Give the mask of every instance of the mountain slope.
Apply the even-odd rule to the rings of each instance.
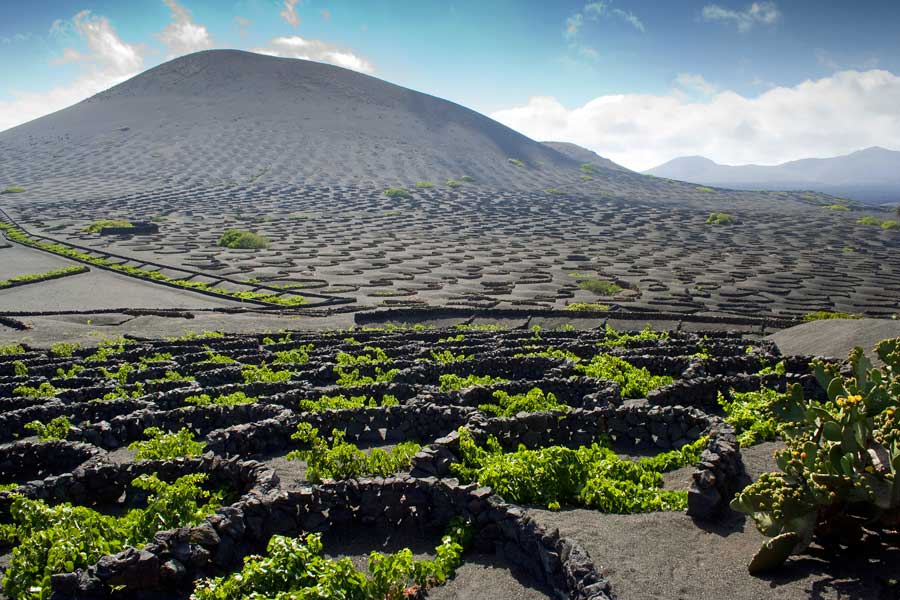
[[[581,164],[589,164],[606,169],[617,171],[630,172],[630,170],[610,160],[599,155],[592,151],[572,143],[564,142],[544,141],[543,144],[567,156],[573,160]]]
[[[117,183],[140,187],[179,184],[241,183],[258,177],[288,183],[410,185],[421,179],[439,183],[468,174],[483,184],[507,188],[534,188],[547,182],[572,178],[577,162],[480,114],[453,103],[331,65],[228,50],[200,52],[172,60],[71,107],[0,133],[0,178],[55,190],[63,183],[77,181],[106,190]],[[509,162],[510,157],[525,162],[524,168]]]
[[[900,200],[900,152],[877,147],[871,147],[847,155],[822,159],[803,159],[772,166],[749,165],[735,166],[720,165],[704,157],[683,157],[675,159],[645,172],[647,174],[706,185],[743,189],[808,189],[873,203],[894,202]]]

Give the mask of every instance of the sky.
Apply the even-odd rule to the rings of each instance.
[[[834,156],[877,145],[900,151],[900,0],[788,0],[766,1],[727,0],[469,1],[385,0],[0,0],[0,131],[75,103],[156,65],[186,53],[213,48],[234,48],[332,63],[465,105],[539,140],[572,141],[632,169],[644,170],[679,156],[701,155],[724,164],[773,164],[801,158]]]

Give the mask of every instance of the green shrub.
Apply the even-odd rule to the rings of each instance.
[[[399,402],[395,396],[388,394],[384,394],[380,401],[374,397],[362,395],[348,397],[342,394],[333,396],[322,396],[316,400],[301,400],[299,403],[299,410],[306,412],[319,412],[327,410],[339,410],[369,407],[369,408],[395,406],[399,405]]]
[[[501,390],[494,391],[492,395],[494,400],[492,403],[479,405],[478,409],[495,416],[504,417],[512,417],[521,412],[531,413],[540,412],[567,411],[571,407],[558,401],[553,393],[545,394],[540,388],[536,387],[526,393],[511,395]]]
[[[306,476],[311,483],[319,483],[326,478],[341,480],[377,476],[385,477],[410,466],[412,457],[422,448],[416,442],[401,442],[388,451],[377,448],[373,449],[368,455],[356,446],[343,440],[346,433],[335,428],[332,432],[332,441],[330,447],[327,440],[319,436],[318,429],[309,424],[300,422],[297,427],[297,431],[292,435],[292,439],[309,445],[309,450],[293,450],[286,456],[290,460],[301,460],[307,463]]]
[[[384,195],[390,198],[398,198],[411,199],[412,197],[410,192],[404,188],[400,187],[392,187],[384,190]]]
[[[439,364],[448,364],[470,360],[474,359],[474,355],[467,355],[463,353],[456,354],[450,350],[445,350],[440,352],[430,351],[431,360]]]
[[[37,388],[29,386],[19,386],[13,389],[13,396],[35,398],[48,398],[53,397],[59,392],[53,385],[48,382],[42,382]]]
[[[697,186],[695,189],[700,192],[705,193],[715,193],[715,189],[705,186]]]
[[[594,164],[585,163],[580,165],[580,171],[584,174],[589,176],[596,175],[598,171],[597,167]]]
[[[524,353],[518,353],[513,356],[516,357],[541,357],[546,358],[568,360],[577,363],[581,361],[581,357],[567,350],[556,349],[552,347],[548,347],[547,349],[539,351],[532,351]]]
[[[606,304],[596,303],[591,303],[578,302],[569,304],[565,308],[566,310],[578,312],[588,312],[595,311],[604,312],[609,311],[610,307]]]
[[[578,288],[589,291],[599,296],[614,296],[622,292],[624,288],[612,282],[593,279],[588,279],[584,280],[578,281]]]
[[[263,249],[268,248],[269,242],[267,238],[261,235],[252,232],[236,229],[229,229],[223,233],[217,242],[217,246],[235,249]]]
[[[707,224],[722,225],[730,225],[735,224],[738,222],[736,218],[728,213],[718,212],[712,212],[706,221]]]
[[[35,420],[25,425],[25,429],[33,431],[40,441],[62,440],[66,439],[72,426],[70,420],[65,416],[60,416],[53,419],[46,424],[39,421]]]
[[[264,362],[260,365],[247,365],[243,367],[242,373],[245,383],[255,383],[259,382],[268,383],[279,383],[289,381],[293,375],[290,370],[273,370]]]
[[[674,380],[671,376],[662,376],[652,375],[647,368],[637,368],[621,358],[607,354],[598,354],[593,357],[589,364],[579,364],[576,368],[586,376],[616,382],[621,388],[623,398],[644,398],[650,390],[672,384]]]
[[[10,194],[23,193],[27,190],[20,186],[9,186],[4,189],[2,193],[5,194]]]
[[[22,360],[16,360],[12,362],[15,377],[28,377],[28,367]]]
[[[516,167],[525,168],[525,163],[519,159],[513,158],[508,158],[508,162]]]
[[[23,354],[26,352],[25,348],[19,344],[13,344],[9,345],[0,346],[0,356],[7,356]]]
[[[314,344],[308,344],[288,350],[274,352],[276,357],[273,363],[276,364],[305,364],[309,362],[309,354],[314,348]]]
[[[43,501],[14,495],[9,511],[11,524],[4,526],[3,536],[7,542],[16,544],[2,582],[4,592],[14,599],[45,600],[51,596],[50,578],[54,574],[71,572],[94,565],[101,557],[118,553],[128,546],[141,548],[159,531],[196,525],[220,506],[221,495],[208,492],[200,487],[206,476],[202,474],[189,474],[169,484],[152,475],[143,475],[132,482],[133,487],[149,492],[145,507],[130,510],[120,517],[103,514],[87,508],[66,503],[50,506]]]
[[[71,343],[60,342],[50,345],[50,353],[57,357],[71,357],[75,351],[79,349],[80,345],[76,343]]]
[[[830,204],[822,207],[827,210],[843,212],[850,211],[850,207],[842,204]]]
[[[357,571],[350,558],[332,559],[324,556],[320,533],[307,534],[304,538],[275,535],[268,541],[266,557],[248,556],[240,572],[221,577],[198,580],[191,598],[197,600],[294,599],[400,600],[442,583],[451,577],[462,562],[462,555],[471,537],[471,526],[454,517],[436,550],[434,559],[414,560],[412,552],[408,547],[389,555],[374,551],[369,554],[367,572]]]
[[[26,274],[12,277],[6,280],[0,280],[0,289],[5,288],[24,283],[33,283],[56,278],[63,276],[88,272],[90,268],[83,266],[73,266],[62,268],[39,274]]]
[[[220,394],[214,398],[207,394],[193,395],[185,398],[184,403],[200,406],[233,406],[243,404],[248,404],[257,402],[257,397],[248,396],[242,391],[238,391],[228,394]]]
[[[462,183],[456,180],[452,179],[451,179],[446,182],[447,187],[455,188],[462,187]]]
[[[539,504],[556,510],[563,505],[583,506],[611,513],[633,513],[666,510],[683,510],[687,503],[687,491],[662,489],[662,472],[697,462],[708,441],[704,437],[678,450],[635,462],[621,459],[609,448],[594,444],[573,449],[561,446],[554,446],[531,450],[520,445],[516,452],[504,452],[496,438],[489,437],[484,447],[477,446],[468,430],[460,427],[460,462],[453,464],[450,470],[464,482],[473,482],[490,487],[507,501],[522,504]]]
[[[123,220],[102,219],[104,220],[98,220],[93,222],[83,229],[82,232],[89,233],[99,233],[102,229],[109,228],[131,228],[135,226],[129,221]]]
[[[167,460],[184,457],[198,456],[202,454],[205,444],[196,440],[191,431],[184,427],[176,432],[164,432],[161,428],[151,427],[144,430],[144,435],[150,439],[143,441],[135,441],[127,447],[135,452],[134,460]]]
[[[481,323],[479,324],[458,324],[454,326],[454,329],[462,331],[494,332],[505,331],[508,329],[503,325],[497,324]]]
[[[781,423],[781,433],[787,447],[775,455],[780,472],[764,474],[739,494],[731,503],[732,508],[751,516],[762,534],[769,537],[748,566],[753,575],[773,569],[784,563],[790,555],[803,552],[814,539],[827,547],[860,544],[866,531],[895,530],[900,516],[900,431],[900,383],[900,338],[880,342],[874,350],[884,366],[875,369],[859,347],[850,352],[848,376],[842,376],[839,367],[816,360],[811,363],[817,381],[827,392],[827,401],[805,399],[801,385],[793,384],[783,399],[772,404],[772,411]]]
[[[660,332],[655,332],[649,323],[640,332],[633,334],[626,332],[620,333],[607,324],[605,328],[605,333],[606,339],[597,345],[601,347],[627,347],[631,346],[633,342],[658,341],[665,341],[669,339],[669,333],[664,331]]]
[[[562,195],[564,192],[554,187],[550,187],[545,190],[547,194],[556,195]]]
[[[460,390],[475,386],[490,386],[499,383],[506,383],[509,381],[500,377],[495,378],[488,375],[481,376],[471,375],[464,377],[454,374],[445,374],[439,376],[440,390],[447,391]]]
[[[862,316],[843,312],[831,311],[817,311],[804,314],[802,318],[803,322],[811,322],[820,320],[843,319],[860,319]]]
[[[765,441],[771,441],[775,439],[778,432],[778,426],[771,408],[773,404],[782,398],[782,394],[767,388],[763,388],[758,391],[754,391],[742,393],[731,392],[731,400],[727,400],[720,391],[718,395],[718,403],[723,409],[726,416],[725,420],[734,427],[741,447],[749,447]]]
[[[459,180],[468,183],[473,183],[476,181],[474,177],[466,175],[459,177]]]
[[[434,186],[433,182],[426,180],[422,180],[424,181],[418,181],[415,185],[416,188],[422,189],[426,189],[433,188]]]

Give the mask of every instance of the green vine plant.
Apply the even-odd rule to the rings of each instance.
[[[306,399],[299,402],[299,409],[303,412],[321,412],[327,410],[341,410],[367,407],[371,408],[395,406],[399,405],[399,401],[394,395],[386,394],[382,395],[380,400],[374,397],[364,395],[347,397],[343,394],[330,396],[324,395],[315,400],[310,400]]]
[[[67,438],[72,425],[67,416],[60,416],[51,420],[46,424],[36,420],[32,421],[24,426],[26,430],[33,431],[40,441],[64,440]]]
[[[604,512],[621,514],[686,509],[687,491],[661,489],[663,481],[662,473],[697,462],[708,441],[704,437],[680,449],[636,461],[622,460],[610,448],[596,443],[574,449],[561,446],[553,446],[530,450],[521,445],[515,452],[505,452],[494,436],[488,438],[484,447],[478,447],[467,428],[459,428],[461,461],[453,464],[450,470],[463,481],[490,487],[507,501],[523,504],[538,504],[557,511],[563,505],[593,508]]]
[[[669,376],[662,376],[652,375],[646,367],[639,368],[632,365],[623,359],[609,354],[599,354],[594,356],[588,364],[578,364],[576,368],[586,376],[616,382],[621,388],[623,398],[643,398],[650,391],[673,383],[674,379]]]
[[[448,349],[448,350],[439,351],[430,350],[431,360],[439,364],[451,364],[453,363],[471,360],[474,358],[474,355],[467,355],[464,353],[457,354]]]
[[[3,543],[15,545],[2,582],[3,591],[12,599],[45,600],[51,596],[50,578],[54,574],[71,572],[95,564],[101,557],[117,553],[129,546],[141,548],[159,531],[197,524],[221,505],[222,494],[207,491],[200,487],[205,480],[205,474],[188,474],[169,484],[154,475],[141,475],[131,485],[149,493],[145,507],[130,510],[120,517],[103,514],[88,508],[66,503],[50,506],[43,501],[13,494],[10,509],[10,524],[4,525],[0,531]]]
[[[307,463],[306,477],[311,483],[319,483],[326,478],[341,480],[375,476],[388,476],[400,470],[409,468],[413,456],[422,448],[416,442],[403,442],[393,447],[389,452],[375,447],[367,454],[355,445],[345,441],[345,432],[336,429],[332,431],[332,440],[330,446],[326,439],[319,436],[318,429],[307,423],[299,423],[292,439],[308,445],[309,449],[292,451],[286,456],[290,460],[301,460]]]
[[[13,389],[13,395],[18,397],[39,398],[50,398],[56,396],[59,390],[50,383],[45,381],[41,383],[38,387],[28,386],[18,386]]]
[[[241,391],[237,391],[229,394],[223,394],[213,397],[207,394],[192,395],[185,398],[185,403],[197,406],[231,406],[255,403],[258,399],[252,396],[247,396],[245,392]]]
[[[275,364],[305,364],[309,362],[310,358],[309,354],[314,348],[314,344],[307,344],[293,349],[275,352],[276,359],[272,362]]]
[[[205,444],[196,440],[192,432],[188,429],[183,427],[178,432],[166,432],[156,427],[149,427],[142,432],[150,439],[131,443],[127,448],[135,452],[134,460],[166,460],[184,457],[198,456],[202,454]]]
[[[737,439],[741,447],[749,447],[767,441],[775,440],[778,434],[779,426],[775,415],[772,410],[773,404],[781,400],[785,396],[772,389],[763,388],[758,391],[740,393],[731,391],[729,400],[719,391],[718,396],[718,403],[722,408],[726,416],[725,420],[734,427],[738,435]]]
[[[304,539],[275,535],[268,541],[267,556],[248,556],[240,572],[221,577],[200,580],[195,587],[191,600],[242,600],[246,599],[291,600],[335,599],[358,600],[401,600],[412,597],[418,597],[420,592],[442,584],[450,578],[462,563],[462,556],[472,537],[472,525],[455,517],[451,522],[439,545],[435,549],[435,559],[417,561],[408,547],[390,555],[374,551],[368,557],[368,574],[356,569],[349,558],[331,559],[323,556],[323,544],[319,533],[308,534]]]
[[[476,386],[489,386],[501,383],[508,383],[509,380],[503,378],[486,375],[482,376],[474,375],[469,375],[464,377],[454,374],[445,374],[439,376],[439,383],[441,391],[449,391],[460,390]]]
[[[658,341],[667,341],[669,338],[669,332],[659,332],[654,331],[651,325],[647,324],[644,329],[635,334],[631,334],[626,332],[620,333],[607,324],[605,328],[605,333],[606,339],[598,344],[600,347],[630,347],[633,342]]]
[[[792,554],[804,552],[813,540],[831,549],[859,543],[867,532],[895,530],[900,522],[900,389],[900,338],[881,341],[874,350],[884,365],[875,369],[860,347],[855,349],[849,355],[850,376],[842,376],[838,367],[817,360],[811,363],[817,380],[827,392],[827,400],[823,402],[805,398],[801,386],[794,384],[784,397],[772,405],[772,411],[781,423],[781,433],[787,447],[775,455],[780,471],[762,475],[732,501],[732,508],[751,516],[762,534],[769,537],[747,567],[753,575],[780,567]]]
[[[512,417],[521,412],[529,413],[542,412],[567,411],[571,407],[558,401],[554,394],[550,393],[545,394],[540,388],[535,387],[524,394],[510,394],[501,390],[494,391],[492,395],[494,402],[480,405],[479,409],[492,415],[500,417]]]
[[[24,354],[26,351],[22,345],[18,344],[12,344],[0,346],[0,356],[10,356]]]
[[[260,382],[267,383],[278,383],[290,381],[293,375],[290,370],[272,370],[265,362],[260,365],[247,365],[243,367],[242,373],[245,383],[256,383]]]
[[[527,352],[514,354],[514,358],[530,358],[537,357],[561,360],[569,360],[577,364],[582,361],[581,357],[568,350],[558,349],[551,346],[539,351],[533,347],[526,347]]]

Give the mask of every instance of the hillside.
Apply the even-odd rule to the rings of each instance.
[[[192,54],[167,62],[78,104],[0,133],[0,179],[54,190],[53,182],[76,181],[105,190],[116,185],[147,189],[172,184],[207,185],[243,183],[263,177],[270,181],[291,183],[392,185],[427,180],[437,183],[467,175],[489,186],[531,189],[573,176],[579,163],[470,109],[362,74],[326,64],[227,50],[216,50]],[[509,158],[522,160],[524,168],[509,162]]]
[[[877,147],[872,147],[846,155],[821,159],[816,158],[797,160],[773,166],[749,165],[736,166],[720,165],[709,159],[698,156],[677,158],[645,172],[647,174],[705,185],[750,190],[812,190],[875,204],[897,202],[900,198],[900,152]]]
[[[572,143],[564,142],[544,141],[543,144],[565,155],[581,164],[590,164],[594,166],[615,171],[631,172],[630,170],[610,160],[599,155],[592,151]]]

